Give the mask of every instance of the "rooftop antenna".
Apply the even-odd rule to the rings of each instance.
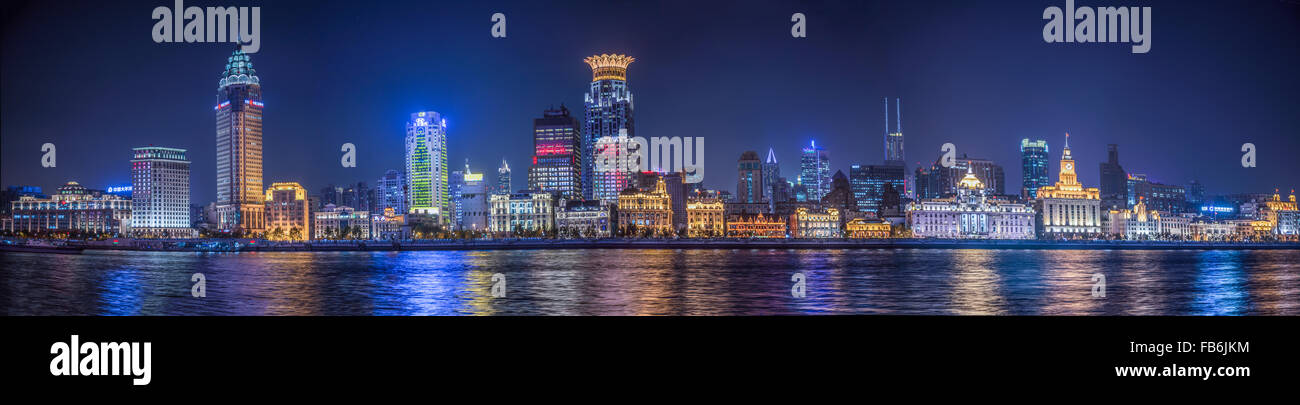
[[[901,99],[896,97],[896,107],[897,129],[897,133],[902,133],[901,126]]]
[[[885,111],[885,135],[889,135],[888,124],[888,102],[887,97],[883,99],[884,103]]]

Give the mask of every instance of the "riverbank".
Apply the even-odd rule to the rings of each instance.
[[[434,250],[510,250],[533,249],[1009,249],[1170,250],[1300,250],[1300,242],[1174,242],[1152,241],[1052,241],[1030,240],[949,240],[927,239],[682,239],[678,240],[656,239],[525,239],[462,240],[368,241],[317,241],[305,243],[294,243],[244,239],[178,240],[131,240],[93,241],[82,244],[86,250],[226,252],[325,251],[411,251]]]

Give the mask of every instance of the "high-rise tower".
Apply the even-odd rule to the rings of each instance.
[[[770,201],[774,189],[781,176],[778,162],[775,156],[773,148],[770,148],[762,167],[763,183],[763,191]]]
[[[1107,144],[1108,161],[1099,164],[1101,201],[1103,210],[1115,209],[1119,210],[1127,208],[1127,173],[1119,163],[1118,148],[1117,144]]]
[[[407,208],[410,213],[441,216],[439,220],[445,224],[450,224],[453,213],[449,189],[449,174],[447,164],[447,143],[446,123],[439,113],[432,111],[412,113],[411,119],[406,126],[405,151],[407,193],[405,197]]]
[[[820,201],[822,197],[829,193],[832,187],[828,152],[823,148],[816,146],[815,141],[811,141],[809,147],[803,148],[801,158],[800,183],[807,188],[807,200],[814,201]]]
[[[498,170],[497,183],[495,193],[500,194],[509,194],[513,192],[512,187],[512,172],[504,156]]]
[[[1045,140],[1031,140],[1024,138],[1021,142],[1020,149],[1022,157],[1022,197],[1027,200],[1037,198],[1038,190],[1051,184],[1049,180],[1048,165],[1049,154],[1048,145]]]
[[[626,78],[627,68],[635,59],[629,56],[616,54],[604,54],[589,57],[583,60],[592,68],[593,78],[585,98],[586,111],[583,130],[583,195],[596,199],[613,201],[618,199],[618,193],[627,187],[631,176],[621,167],[596,172],[596,155],[595,146],[602,137],[616,139],[624,132],[628,138],[634,137],[633,110],[633,97],[627,85]]]
[[[260,82],[248,56],[237,49],[228,59],[221,77],[217,94],[217,104],[214,108],[216,117],[216,131],[217,195],[216,208],[219,230],[224,231],[262,232],[265,227],[263,187],[263,106]]]
[[[894,166],[905,166],[904,137],[901,127],[901,100],[896,97],[896,127],[894,132],[889,131],[888,123],[889,117],[888,101],[886,97],[884,100],[885,108],[886,129],[885,134],[885,165]]]
[[[529,187],[542,191],[553,192],[562,197],[572,199],[582,197],[582,144],[581,127],[577,119],[570,115],[569,111],[562,104],[559,109],[549,109],[545,111],[543,117],[535,119],[533,132],[534,146],[533,166],[529,168]]]
[[[737,202],[748,203],[757,203],[766,201],[765,194],[770,191],[765,191],[762,185],[766,183],[763,176],[762,163],[756,151],[745,151],[738,160],[738,174],[737,189],[735,197]]]
[[[189,237],[192,233],[189,219],[190,191],[190,162],[186,156],[186,150],[182,149],[159,147],[142,147],[133,149],[132,170],[132,231],[145,236]]]

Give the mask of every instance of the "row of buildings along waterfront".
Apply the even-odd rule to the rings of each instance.
[[[633,96],[626,76],[633,57],[611,53],[584,58],[592,73],[580,115],[562,104],[539,111],[529,135],[533,146],[523,185],[513,185],[511,165],[503,158],[494,175],[449,163],[447,120],[437,111],[410,112],[402,144],[403,162],[373,181],[326,185],[313,193],[297,181],[264,182],[262,85],[248,55],[236,50],[227,60],[219,79],[216,104],[216,201],[205,205],[191,203],[189,163],[186,150],[154,146],[135,148],[130,158],[132,186],[92,190],[71,181],[47,197],[37,186],[10,187],[0,197],[0,231],[30,235],[78,233],[170,238],[202,235],[257,236],[278,240],[345,239],[394,239],[488,235],[588,237],[635,236],[810,238],[1152,239],[1234,240],[1297,237],[1295,196],[1252,194],[1207,197],[1203,185],[1165,185],[1142,173],[1128,171],[1120,164],[1118,145],[1108,145],[1107,160],[1099,166],[1099,188],[1082,183],[1066,134],[1054,183],[1047,140],[1020,140],[1022,188],[1009,192],[1003,167],[992,160],[962,155],[946,166],[939,161],[907,170],[900,100],[884,99],[885,123],[881,164],[852,163],[847,174],[831,169],[831,150],[813,141],[799,151],[796,176],[784,178],[776,150],[740,152],[734,190],[707,190],[698,183],[687,183],[684,172],[654,166],[645,171],[598,170],[597,161],[627,161],[627,151],[600,146],[635,137]]]

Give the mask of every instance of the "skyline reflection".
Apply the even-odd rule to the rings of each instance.
[[[304,252],[217,254],[150,252],[91,252],[81,255],[0,254],[3,283],[0,299],[8,315],[779,315],[814,314],[1033,315],[1295,315],[1300,312],[1300,251],[926,250],[893,249],[816,250],[738,249],[734,250],[546,250],[390,252]],[[198,271],[206,274],[207,298],[192,298],[190,276]],[[1099,299],[1090,295],[1093,273],[1106,274],[1108,296]],[[792,274],[805,274],[806,297],[791,296]],[[506,276],[506,297],[492,297],[493,274]]]

